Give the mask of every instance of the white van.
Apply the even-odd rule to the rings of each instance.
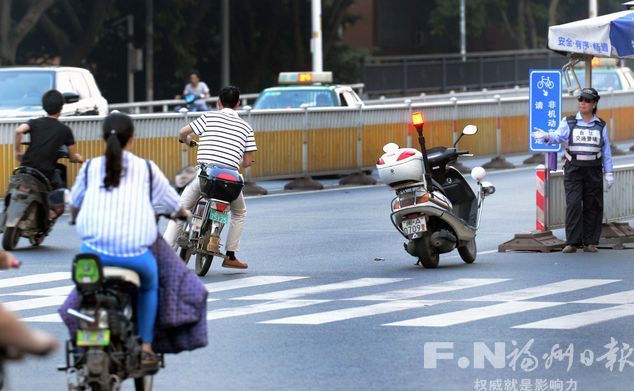
[[[0,117],[34,117],[46,115],[41,105],[41,96],[50,89],[56,89],[63,94],[67,103],[63,106],[62,115],[67,116],[90,115],[105,115],[108,111],[107,100],[102,96],[93,76],[88,70],[74,67],[1,67],[0,72]]]

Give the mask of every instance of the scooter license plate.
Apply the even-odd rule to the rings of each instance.
[[[416,234],[424,232],[427,230],[426,226],[426,222],[424,217],[417,217],[419,218],[409,219],[403,220],[401,223],[402,229],[405,234],[408,235]]]
[[[210,219],[213,221],[219,222],[225,225],[228,221],[228,214],[225,212],[220,212],[214,209],[210,209]]]
[[[106,346],[110,344],[110,329],[88,330],[81,330],[81,329],[77,331],[77,346]]]

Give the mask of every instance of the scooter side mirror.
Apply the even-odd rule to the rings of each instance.
[[[486,175],[486,171],[483,167],[477,166],[478,167],[474,167],[471,172],[471,177],[478,182],[480,182]]]
[[[477,133],[478,131],[478,130],[477,126],[473,125],[470,124],[470,125],[465,126],[461,133],[464,135],[473,135]]]
[[[483,195],[484,197],[494,194],[496,190],[494,186],[490,183],[491,182],[485,181],[481,183]]]

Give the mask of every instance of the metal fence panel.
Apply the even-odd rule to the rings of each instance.
[[[634,218],[634,165],[622,165],[614,167],[614,185],[610,190],[604,189],[604,201],[603,222],[608,223],[619,221],[628,220]],[[565,212],[566,206],[564,184],[564,174],[562,170],[550,173],[548,189],[548,204],[547,209],[548,217],[546,229],[552,229],[563,228],[565,225]]]

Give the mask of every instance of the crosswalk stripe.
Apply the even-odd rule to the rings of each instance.
[[[471,308],[469,309],[410,319],[402,321],[385,324],[383,326],[433,327],[442,327],[455,325],[490,318],[533,310],[547,308],[564,304],[559,302],[548,302],[510,301],[483,307]]]
[[[321,285],[297,288],[247,296],[236,298],[234,300],[283,300],[292,299],[312,294],[322,293],[340,290],[373,286],[375,286],[397,282],[409,279],[410,278],[360,278],[362,279],[350,280],[336,283]]]
[[[527,300],[556,294],[569,292],[577,290],[584,289],[616,282],[621,280],[605,279],[567,279],[569,280],[558,281],[553,283],[517,290],[505,292],[501,292],[472,298],[465,299],[465,301],[512,301]]]
[[[24,285],[43,283],[62,280],[69,280],[70,282],[71,277],[70,272],[54,272],[50,273],[46,273],[10,278],[4,279],[0,279],[0,288],[6,288]]]
[[[309,325],[316,325],[351,319],[400,311],[430,306],[443,303],[447,301],[433,300],[398,300],[357,307],[347,308],[305,315],[295,316],[266,321],[260,322],[266,324],[286,324]]]
[[[42,297],[30,299],[20,300],[16,301],[4,302],[4,304],[8,310],[13,311],[18,311],[34,309],[61,305],[65,300],[67,296],[51,296],[47,297]]]
[[[377,294],[365,295],[347,299],[345,300],[389,301],[394,300],[402,300],[407,299],[440,293],[476,287],[507,281],[509,279],[490,279],[464,278],[429,285],[425,285],[413,288],[396,290]]]
[[[61,323],[62,321],[61,317],[56,313],[51,313],[53,314],[49,314],[24,318],[20,319],[24,322],[50,323]]]
[[[309,277],[297,276],[256,276],[252,277],[248,277],[225,281],[206,284],[205,286],[210,293],[223,291],[236,289],[253,287],[263,285],[274,284],[308,278]]]
[[[219,309],[207,312],[207,320],[214,320],[261,313],[273,311],[287,309],[299,308],[327,302],[330,300],[283,300],[279,301],[275,301],[255,304],[245,306]]]
[[[634,305],[630,304],[621,305],[582,312],[553,318],[547,319],[540,321],[515,326],[512,328],[529,329],[563,329],[570,330],[607,321],[634,315]]]
[[[69,295],[72,290],[75,286],[73,285],[68,285],[59,287],[40,289],[38,290],[22,291],[5,294],[7,296],[65,296]]]
[[[606,295],[594,297],[586,299],[575,301],[572,303],[593,304],[627,304],[634,303],[634,289],[629,291],[624,291]]]

